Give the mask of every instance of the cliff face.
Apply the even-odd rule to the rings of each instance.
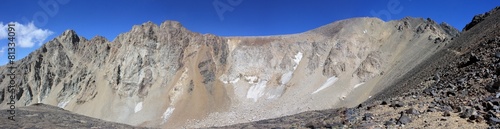
[[[16,62],[16,82],[19,87],[16,106],[24,106],[36,103],[43,103],[60,107],[76,113],[111,121],[135,125],[153,127],[177,127],[189,124],[191,128],[218,125],[224,125],[294,114],[305,111],[357,105],[393,83],[424,59],[439,51],[451,41],[460,32],[446,24],[438,24],[429,19],[405,18],[401,20],[386,22],[372,18],[356,18],[336,22],[299,34],[276,36],[246,37],[221,37],[209,34],[201,34],[189,31],[176,21],[167,21],[158,26],[150,22],[134,26],[131,31],[120,35],[112,41],[97,36],[89,40],[79,36],[75,31],[69,30],[46,44],[26,57]],[[5,89],[9,80],[3,76],[0,88]],[[7,108],[6,100],[0,99],[0,107]],[[4,65],[0,69],[4,76],[8,70]],[[0,91],[2,99],[10,93]]]

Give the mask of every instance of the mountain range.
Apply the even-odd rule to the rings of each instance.
[[[367,106],[387,104],[395,110],[403,111],[410,107],[407,101],[414,100],[400,96],[422,96],[411,106],[419,106],[418,102],[442,102],[444,97],[439,95],[459,94],[457,88],[443,89],[455,79],[450,76],[464,74],[457,71],[472,67],[492,53],[470,52],[479,49],[491,49],[483,44],[486,39],[498,39],[498,7],[489,12],[475,17],[461,32],[446,23],[437,23],[431,19],[415,18],[408,17],[398,20],[385,22],[379,19],[365,17],[348,19],[334,22],[303,33],[272,36],[223,37],[210,34],[202,34],[190,31],[177,21],[165,21],[159,25],[149,22],[135,26],[128,32],[121,34],[111,41],[99,36],[88,39],[80,36],[73,30],[67,30],[26,57],[15,62],[15,107],[21,107],[18,115],[45,110],[51,114],[61,112],[74,115],[78,114],[90,117],[77,116],[67,119],[100,119],[87,121],[106,121],[120,123],[120,127],[95,123],[96,127],[107,128],[149,127],[156,128],[199,128],[214,127],[236,128],[253,127],[257,128],[280,127],[334,127],[339,123],[338,127],[368,127],[362,113],[368,112]],[[11,72],[8,65],[0,67],[0,109],[8,109],[11,95],[8,88],[11,79],[7,74]],[[394,126],[407,124],[411,122],[401,122],[401,116],[394,121],[384,120],[371,119],[371,127],[389,127],[384,122],[395,122]],[[477,81],[477,78],[493,78],[484,74],[475,73],[463,81],[473,80],[464,87],[472,85],[482,85],[493,81]],[[3,120],[1,127],[16,128],[27,128],[35,125],[13,124]],[[31,117],[19,116],[29,123]],[[322,119],[324,114],[338,114]],[[63,128],[66,126],[52,126],[48,123],[47,127]],[[488,70],[495,73],[496,65]],[[399,113],[388,114],[387,119]],[[420,114],[423,109],[414,108]],[[316,117],[304,119],[304,115]],[[417,119],[412,116],[405,116],[409,119]],[[293,120],[287,119],[291,117],[300,117]],[[391,108],[381,108],[375,111],[384,110]],[[469,111],[464,109],[458,113]],[[429,105],[422,104],[422,108]]]

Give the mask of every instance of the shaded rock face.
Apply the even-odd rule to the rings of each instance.
[[[293,114],[304,111],[326,109],[334,107],[352,106],[360,103],[395,82],[419,63],[448,45],[453,37],[458,36],[459,31],[446,24],[438,24],[429,19],[413,18],[405,18],[401,20],[386,22],[373,18],[356,18],[336,22],[299,34],[276,36],[246,37],[221,37],[209,34],[201,34],[189,31],[178,22],[167,21],[159,25],[150,22],[134,26],[129,32],[118,35],[112,42],[98,35],[90,40],[80,36],[73,30],[66,31],[26,57],[16,62],[16,82],[18,86],[18,106],[24,106],[36,103],[43,103],[60,107],[73,112],[110,121],[149,127],[180,127],[186,125],[190,127],[203,127],[215,125],[225,125]],[[4,108],[8,106],[4,100],[9,93],[4,91],[8,81],[5,77],[1,81],[0,107]],[[2,73],[7,73],[7,67],[0,67]],[[359,92],[366,94],[348,97]],[[285,109],[281,107],[293,107]]]

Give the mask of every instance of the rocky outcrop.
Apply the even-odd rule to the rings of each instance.
[[[471,22],[466,25],[463,29],[462,31],[466,31],[470,29],[476,25],[483,21],[489,16],[493,13],[494,13],[499,10],[500,10],[500,7],[497,7],[488,12],[481,14],[476,15],[472,18]]]

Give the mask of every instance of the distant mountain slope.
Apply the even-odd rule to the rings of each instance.
[[[190,125],[187,127],[204,127],[216,125],[226,125],[284,116],[306,111],[355,106],[381,91],[388,86],[394,84],[418,64],[448,46],[455,36],[459,35],[459,31],[444,23],[438,24],[430,19],[414,18],[405,18],[401,20],[385,22],[375,18],[353,18],[332,23],[304,33],[290,35],[246,37],[221,37],[209,34],[201,34],[189,31],[176,21],[167,21],[159,25],[150,22],[134,26],[129,32],[121,34],[113,41],[97,36],[89,40],[80,36],[73,30],[66,31],[26,57],[16,62],[16,81],[18,88],[16,106],[24,106],[39,103],[57,106],[76,113],[105,120],[139,126],[172,128]],[[0,94],[0,107],[7,108],[6,98],[11,94],[5,90],[10,78],[3,76],[0,86],[3,90]],[[4,65],[0,69],[4,76],[9,70]]]

